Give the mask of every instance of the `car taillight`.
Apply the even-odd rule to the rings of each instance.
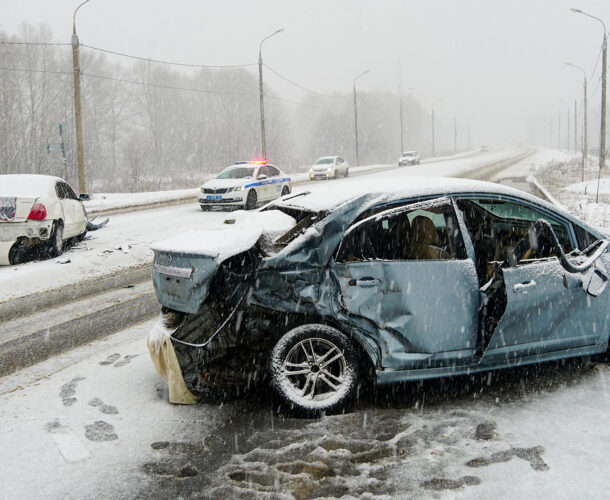
[[[43,204],[39,203],[35,203],[32,208],[30,214],[28,215],[28,219],[33,220],[42,220],[46,219],[47,213],[46,208]]]

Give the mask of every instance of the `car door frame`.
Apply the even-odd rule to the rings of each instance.
[[[335,309],[340,320],[352,325],[365,337],[376,343],[380,354],[380,369],[409,370],[455,367],[471,364],[475,354],[475,342],[478,332],[479,288],[472,253],[468,251],[464,230],[452,199],[446,196],[394,203],[386,209],[352,224],[346,230],[330,262],[330,273],[337,286],[337,303]],[[451,208],[466,253],[462,259],[455,258],[446,260],[411,260],[340,262],[337,259],[346,238],[357,227],[375,217],[433,206],[440,203]],[[383,274],[382,278],[372,278],[382,282],[388,274],[399,275],[410,268],[413,273],[419,268],[424,270],[433,267],[441,274],[452,275],[452,266],[460,277],[460,285],[471,288],[469,293],[452,293],[452,287],[440,286],[436,292],[460,303],[452,309],[451,321],[438,315],[422,323],[420,318],[416,318],[420,323],[412,319],[416,312],[405,310],[403,314],[399,311],[393,324],[376,320],[365,314],[356,314],[346,303],[346,281],[349,277],[358,286],[358,280],[366,280],[370,276],[355,276],[359,273]],[[460,347],[429,352],[422,343],[430,345],[430,340],[423,331],[406,333],[405,327],[408,322],[415,328],[430,327],[438,338],[443,327],[447,333],[453,327],[453,335],[461,335],[462,339],[455,343]],[[370,295],[372,299],[380,294],[390,298],[392,293],[401,294],[403,299],[411,294],[409,285],[388,282],[385,286],[379,283],[365,284],[364,295]],[[422,309],[433,301],[412,300],[409,307]],[[406,300],[394,300],[392,304],[404,304]],[[387,267],[395,268],[389,273],[384,272]],[[363,297],[360,303],[365,304],[368,297]],[[405,320],[404,326],[396,323]],[[437,319],[438,324],[430,326]],[[382,290],[375,287],[386,286]],[[374,289],[374,293],[365,290]],[[348,296],[352,302],[353,296]]]
[[[568,273],[561,265],[560,260],[556,257],[534,259],[514,266],[500,268],[493,277],[481,287],[481,305],[485,306],[485,296],[490,290],[500,298],[503,289],[506,297],[506,306],[488,339],[479,339],[479,364],[488,366],[514,364],[531,356],[551,356],[571,350],[583,349],[600,344],[602,332],[590,334],[584,333],[575,336],[561,335],[561,331],[570,332],[576,325],[574,319],[568,318],[570,312],[583,318],[583,309],[591,308],[591,300],[583,286],[569,285],[579,281],[579,277]],[[495,200],[518,204],[549,217],[564,225],[573,248],[579,248],[573,222],[559,213],[526,199],[514,196],[485,193],[469,193],[454,196],[456,200],[463,199],[474,200],[478,199]],[[551,316],[549,312],[557,311],[553,318],[560,321],[550,321],[550,326],[545,330],[544,319]],[[501,281],[496,292],[491,289],[496,279]],[[533,324],[528,324],[523,328],[524,318],[531,319]],[[549,305],[548,296],[552,295],[555,305]],[[531,316],[534,310],[538,311],[538,321]],[[517,328],[527,333],[521,333],[521,341],[517,335]],[[603,299],[596,305],[596,309],[603,306]],[[462,219],[462,215],[458,209],[458,216]],[[606,296],[606,302],[610,304],[610,299]],[[480,330],[486,326],[481,323]],[[472,244],[471,235],[467,234]],[[595,324],[590,329],[595,330]]]

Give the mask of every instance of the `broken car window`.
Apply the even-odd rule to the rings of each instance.
[[[337,262],[377,260],[441,260],[465,258],[465,250],[452,207],[448,201],[435,204],[428,203],[396,208],[373,215],[355,224],[346,232],[336,257]]]

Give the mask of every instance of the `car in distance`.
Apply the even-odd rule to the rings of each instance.
[[[14,264],[19,261],[21,253],[34,246],[42,248],[51,256],[57,256],[63,252],[65,239],[84,237],[87,229],[87,217],[81,199],[86,199],[87,195],[83,195],[79,198],[67,182],[57,176],[14,174],[15,175],[0,175],[0,265]]]
[[[147,341],[153,362],[170,387],[170,402],[192,401],[217,388],[242,387],[266,377],[283,407],[309,415],[345,409],[363,383],[387,384],[465,374],[606,352],[610,330],[610,292],[607,286],[610,269],[609,236],[537,197],[497,184],[462,179],[415,178],[379,180],[372,191],[370,181],[356,182],[343,191],[330,186],[276,200],[252,215],[258,218],[199,235],[190,234],[154,245],[153,283],[163,314]]]
[[[349,166],[346,160],[339,156],[328,156],[326,157],[322,157],[315,161],[309,171],[310,180],[315,180],[336,178],[340,175],[346,177],[349,175]]]
[[[198,200],[202,210],[208,210],[214,207],[225,207],[253,209],[261,202],[267,202],[290,193],[291,189],[291,178],[282,172],[276,167],[264,161],[239,161],[226,168],[215,178],[204,183],[200,188]]]
[[[482,145],[480,148],[480,152],[489,152],[489,147],[486,145]]]
[[[398,161],[398,166],[416,165],[420,163],[420,159],[419,154],[415,151],[407,151],[402,153],[402,154]]]

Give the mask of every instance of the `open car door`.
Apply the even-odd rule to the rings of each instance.
[[[556,351],[563,351],[604,344],[607,340],[610,315],[610,294],[607,289],[610,255],[607,251],[608,241],[600,240],[579,255],[568,258],[554,229],[556,225],[540,218],[509,253],[507,257],[483,290],[485,294],[481,309],[479,350],[483,352],[481,364],[501,364],[513,358],[532,356],[545,357]]]

